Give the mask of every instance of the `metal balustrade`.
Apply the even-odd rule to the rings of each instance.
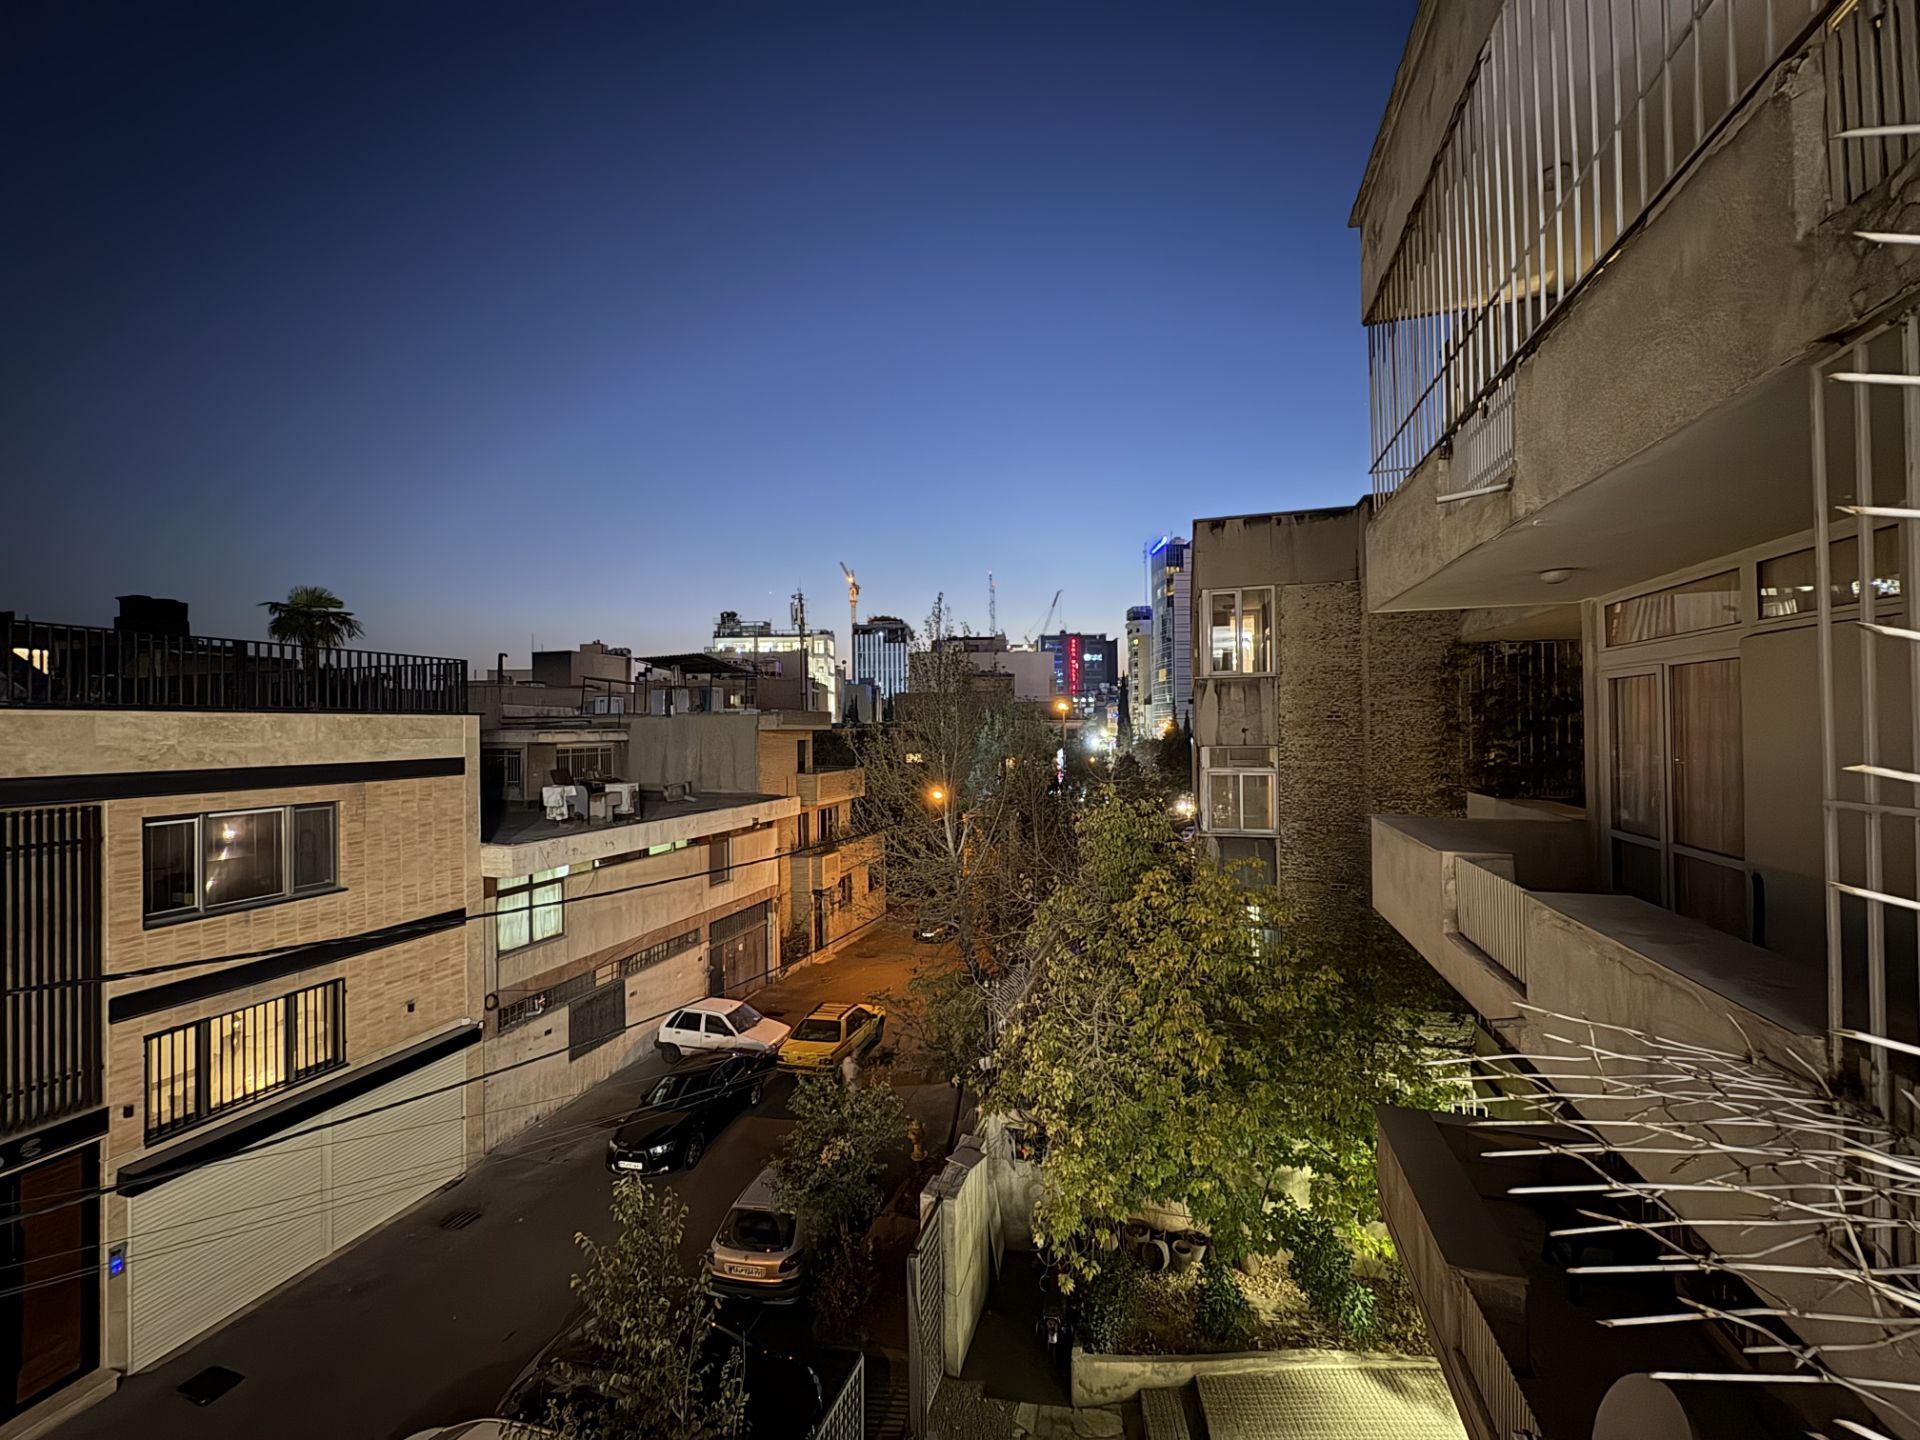
[[[1832,208],[1839,208],[1867,196],[1920,152],[1920,134],[1908,128],[1920,122],[1920,0],[1861,0],[1838,11],[1827,32],[1823,53],[1829,135],[1829,189]]]
[[[0,614],[0,707],[461,714],[467,710],[466,663],[457,659],[346,649],[307,649],[295,644],[182,635],[158,635],[105,628],[43,623]]]
[[[1528,976],[1526,933],[1526,890],[1479,863],[1461,857],[1455,867],[1457,921],[1460,933],[1524,987]]]
[[[1782,58],[1799,50],[1813,32],[1827,0],[1508,0],[1501,8],[1368,312],[1374,495],[1384,502],[1431,452],[1480,408],[1580,285],[1613,253]]]

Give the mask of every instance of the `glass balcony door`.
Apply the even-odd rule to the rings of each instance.
[[[1750,933],[1747,868],[1744,858],[1744,792],[1739,659],[1734,655],[1661,663],[1609,675],[1606,701],[1609,742],[1608,847],[1613,887],[1745,939]]]

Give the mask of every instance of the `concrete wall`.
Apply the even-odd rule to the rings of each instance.
[[[1032,1249],[1032,1217],[1041,1182],[1041,1166],[1014,1160],[1004,1117],[987,1117],[977,1135],[964,1135],[943,1171],[928,1183],[922,1195],[921,1214],[925,1216],[930,1201],[938,1198],[943,1212],[943,1251],[946,1303],[944,1364],[947,1374],[959,1376],[991,1285],[1007,1251],[1026,1252]]]
[[[632,716],[627,719],[629,778],[649,787],[691,782],[697,792],[730,793],[788,793],[759,791],[757,751],[758,715],[702,713],[665,716]]]

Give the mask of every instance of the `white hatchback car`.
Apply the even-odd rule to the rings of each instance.
[[[717,997],[696,1001],[673,1013],[664,1021],[656,1035],[656,1048],[670,1063],[678,1061],[686,1052],[698,1050],[733,1050],[776,1051],[790,1034],[790,1026],[764,1017],[744,1001]]]

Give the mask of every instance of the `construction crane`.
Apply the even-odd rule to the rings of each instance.
[[[1035,644],[1037,636],[1044,636],[1052,620],[1064,589],[1057,589],[1046,613],[1037,630],[1028,632],[1024,642],[1030,645]]]
[[[999,631],[997,620],[997,590],[993,573],[989,571],[987,575],[989,583],[989,635],[997,635]]]
[[[842,560],[839,564],[845,578],[848,592],[851,623],[858,624],[858,604],[860,588],[855,574]]]

